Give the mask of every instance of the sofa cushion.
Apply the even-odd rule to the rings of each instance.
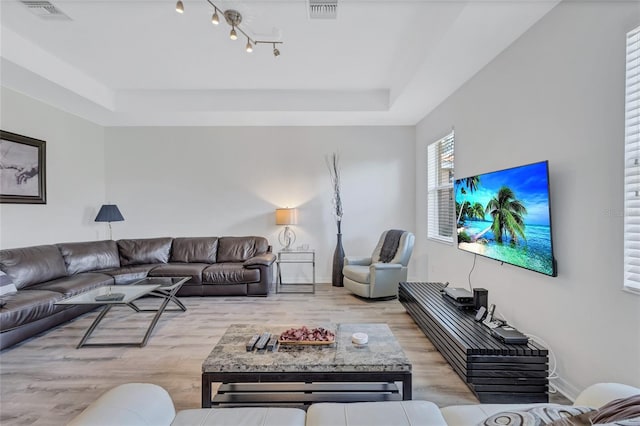
[[[188,282],[197,284],[202,283],[202,271],[210,265],[206,263],[169,263],[155,267],[149,272],[149,276],[160,277],[192,277]]]
[[[55,245],[42,245],[23,248],[6,249],[0,251],[0,269],[10,276],[17,289],[21,289],[32,285],[52,280],[67,275],[66,269],[63,257]]]
[[[191,237],[189,238],[175,238],[172,244],[171,255],[170,262],[196,263],[215,263],[218,244],[218,237]]]
[[[175,415],[175,409],[171,398],[165,389],[157,385],[145,383],[125,383],[107,391],[70,422],[68,426],[103,426],[122,425],[133,426],[137,425],[154,426],[169,426]]]
[[[234,263],[221,263],[207,266],[202,273],[202,284],[219,284],[242,283],[251,283],[260,281],[260,269],[249,269],[243,268],[242,264]]]
[[[535,407],[522,410],[515,410],[510,408],[504,411],[495,414],[477,424],[479,426],[519,426],[542,425],[549,425],[558,421],[566,426],[573,424],[562,421],[594,410],[593,408],[587,407],[563,406],[558,406],[546,405],[548,406]]]
[[[415,426],[419,425],[430,426],[448,426],[434,402],[412,400],[410,401],[393,401],[350,403],[326,403],[312,404],[307,411],[306,426],[386,426],[390,425],[399,426]]]
[[[531,404],[485,404],[463,405],[458,405],[442,408],[441,412],[446,421],[447,425],[452,426],[464,426],[475,425],[498,413],[508,410],[526,410],[534,407],[547,406],[558,406],[557,404],[537,403]]]
[[[235,407],[229,408],[189,409],[178,412],[177,416],[171,424],[173,426],[220,426],[224,425],[263,426],[305,426],[305,413],[302,409],[294,408],[260,407]]]
[[[119,267],[120,263],[118,249],[116,242],[111,240],[103,241],[68,243],[62,243],[56,244],[64,259],[68,275],[71,275],[83,272]]]
[[[29,289],[54,291],[62,294],[66,297],[70,297],[98,287],[114,284],[114,278],[108,275],[97,273],[82,273],[71,276],[61,278],[29,287]]]
[[[0,331],[6,331],[40,319],[51,315],[64,309],[63,307],[57,306],[54,304],[65,297],[60,293],[54,291],[25,289],[4,298],[6,304],[0,308]]]
[[[147,277],[149,272],[159,265],[157,264],[141,264],[137,265],[131,265],[118,268],[96,271],[113,277],[115,281],[115,284],[128,284]]]
[[[117,241],[121,266],[141,264],[166,263],[168,262],[172,242],[172,238],[167,237],[165,238],[138,239],[125,239]]]
[[[218,244],[217,257],[216,261],[220,263],[223,262],[242,262],[258,254],[261,254],[267,252],[269,247],[268,242],[264,237],[250,236],[248,237],[220,237]]]
[[[359,283],[370,283],[370,266],[354,265],[345,265],[343,269],[343,276]]]

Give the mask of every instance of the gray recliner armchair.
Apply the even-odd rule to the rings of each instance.
[[[414,245],[415,237],[412,233],[405,231],[390,230],[383,233],[371,257],[361,257],[345,256],[344,261],[343,273],[344,277],[344,287],[359,296],[367,298],[390,298],[397,297],[398,293],[399,282],[407,281],[408,264]],[[397,247],[395,254],[390,252],[394,247],[397,241]],[[387,235],[389,235],[386,245]]]

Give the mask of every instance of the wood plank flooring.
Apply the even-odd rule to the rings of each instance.
[[[172,397],[177,410],[200,407],[201,364],[228,326],[233,323],[264,323],[294,325],[333,322],[383,322],[388,324],[413,364],[413,398],[429,400],[440,406],[477,403],[476,398],[419,329],[397,300],[372,302],[357,298],[344,289],[325,284],[318,284],[315,294],[273,294],[266,298],[240,297],[182,297],[188,312],[165,312],[145,348],[109,347],[74,349],[98,312],[91,312],[0,353],[0,425],[64,425],[107,390],[119,384],[130,382],[145,382],[158,384],[166,389]],[[128,339],[137,340],[143,336],[152,314],[134,312],[125,307],[117,307],[110,312],[91,338],[91,342]]]

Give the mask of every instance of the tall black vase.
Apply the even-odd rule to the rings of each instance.
[[[342,272],[344,264],[344,250],[342,244],[342,234],[338,232],[337,237],[337,244],[334,252],[333,261],[332,281],[332,285],[338,287],[343,287],[343,274]]]

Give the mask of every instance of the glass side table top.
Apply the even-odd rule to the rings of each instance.
[[[125,286],[120,285],[116,286],[105,286],[96,288],[75,296],[56,302],[56,304],[62,305],[73,304],[78,305],[95,304],[99,304],[103,305],[108,304],[127,304],[159,288],[161,285],[145,285]],[[117,293],[124,294],[124,298],[120,300],[98,301],[94,300],[97,296],[101,296]]]

